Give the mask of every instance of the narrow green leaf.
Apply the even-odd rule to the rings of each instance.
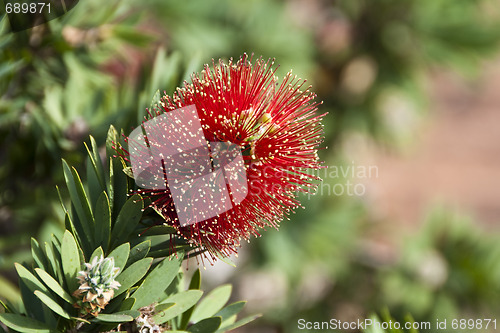
[[[94,138],[90,135],[91,147],[93,149],[90,149],[85,142],[85,146],[88,154],[86,172],[87,170],[87,183],[90,202],[93,209],[94,209],[100,193],[106,190],[106,179],[104,171],[103,164],[101,160],[98,148]]]
[[[110,204],[112,215],[112,221],[116,221],[117,218],[122,208],[127,200],[128,190],[128,181],[127,177],[122,170],[126,166],[121,157],[114,158],[110,158],[110,176],[109,189],[108,189]]]
[[[118,143],[118,133],[114,127],[113,125],[110,125],[107,135],[106,142],[106,154],[109,158],[110,157],[116,154],[116,151],[113,149],[114,145]]]
[[[162,300],[167,297],[165,291],[178,273],[180,267],[182,262],[183,255],[179,252],[178,257],[173,256],[163,259],[151,273],[149,273],[145,280],[133,294],[133,298],[137,299],[133,309],[138,309],[144,306],[147,306]]]
[[[120,268],[120,272],[122,272],[125,265],[129,256],[130,250],[130,244],[128,243],[124,243],[118,247],[113,250],[108,256],[109,257],[113,257],[115,266],[116,267]]]
[[[262,316],[261,314],[256,314],[258,315],[252,315],[244,318],[240,320],[235,323],[228,326],[222,327],[221,330],[217,331],[217,333],[221,333],[225,332],[238,328],[247,324],[253,321]]]
[[[215,314],[215,316],[219,316],[221,317],[223,322],[229,318],[239,313],[244,307],[246,303],[246,301],[240,301],[231,304],[225,307]]]
[[[173,234],[177,232],[178,231],[174,228],[170,226],[166,225],[157,225],[159,226],[155,226],[145,229],[147,230],[140,232],[141,236],[147,236],[160,235]]]
[[[51,234],[50,237],[50,239],[55,249],[59,249],[61,246],[61,241],[53,234]]]
[[[169,297],[155,308],[158,314],[153,317],[153,321],[157,324],[162,324],[180,315],[195,305],[202,296],[204,291],[198,290],[188,290],[173,295]],[[165,303],[175,303],[174,306],[169,307],[166,309],[162,309],[161,305]]]
[[[52,329],[44,323],[28,317],[15,314],[7,313],[0,313],[0,321],[10,328],[19,332],[28,333],[54,333],[57,331]]]
[[[212,333],[217,331],[220,326],[221,322],[221,318],[219,317],[210,317],[212,318],[207,318],[200,321],[190,327],[189,327],[188,331],[192,333]]]
[[[194,248],[188,245],[184,245],[174,246],[170,247],[170,242],[166,242],[165,244],[165,248],[160,250],[152,250],[147,254],[150,256],[154,258],[159,258],[171,255],[172,252],[176,253],[180,253],[186,251],[192,250]]]
[[[231,285],[227,284],[218,287],[211,291],[195,308],[192,315],[191,320],[196,322],[204,318],[210,317],[216,314],[226,304],[230,297],[232,289]]]
[[[70,231],[72,234],[77,235],[78,240],[83,247],[85,241],[85,246],[91,247],[90,246],[88,242],[86,237],[82,239],[79,235],[84,233],[80,230],[77,230],[77,226],[71,217],[70,213],[66,211],[65,216],[65,229]]]
[[[50,309],[57,314],[67,319],[71,319],[71,316],[55,301],[50,297],[44,293],[40,291],[36,290],[34,293],[44,304],[48,306],[49,310]]]
[[[36,290],[40,290],[46,292],[48,292],[48,290],[42,282],[34,275],[27,269],[23,266],[17,263],[15,263],[15,268],[17,272],[19,277],[25,284],[28,289],[32,292]]]
[[[44,253],[36,239],[32,238],[31,239],[31,250],[32,256],[36,265],[39,267],[43,269],[47,269],[47,263],[48,265],[47,259]]]
[[[86,193],[88,194],[88,198],[90,205],[92,211],[95,211],[95,207],[97,202],[98,196],[105,188],[103,189],[95,172],[90,157],[88,157],[85,162],[87,179],[86,180],[86,189],[87,189]]]
[[[90,264],[93,260],[93,258],[97,257],[99,259],[101,256],[104,257],[104,253],[102,247],[97,247],[99,248],[95,249],[91,256],[90,256],[88,261]]]
[[[192,277],[190,282],[189,289],[200,289],[201,285],[201,274],[199,269],[197,269],[194,273]]]
[[[128,177],[133,178],[134,178],[133,172],[131,167],[125,167],[123,170],[123,171]]]
[[[115,296],[119,295],[127,290],[134,285],[143,278],[149,269],[153,260],[152,258],[145,258],[134,263],[118,275],[116,279],[121,285],[118,290],[115,291]]]
[[[217,254],[217,258],[223,262],[233,267],[236,267],[236,265],[230,258],[226,257],[225,256],[221,254]]]
[[[58,282],[44,270],[37,268],[35,270],[37,274],[40,278],[53,292],[59,296],[64,300],[70,304],[73,304],[73,300],[70,294],[66,292]]]
[[[109,199],[107,194],[104,190],[99,197],[96,204],[95,215],[95,236],[96,244],[101,246],[106,253],[107,251],[110,241],[111,227],[111,211]]]
[[[90,244],[93,244],[93,238],[94,220],[88,199],[86,195],[81,181],[79,176],[77,172],[74,168],[70,168],[66,161],[63,159],[63,170],[65,179],[73,206],[75,209],[81,223],[84,232]]]
[[[0,299],[0,304],[3,308],[5,312],[9,313],[13,313],[14,311]]]
[[[129,309],[127,310],[123,310],[115,313],[113,314],[122,315],[128,315],[134,317],[132,318],[136,318],[140,316],[141,314],[141,312],[137,310],[133,310]]]
[[[49,243],[45,242],[45,250],[48,261],[49,271],[50,275],[55,276],[56,276],[61,284],[64,280],[63,281],[63,276],[60,276],[59,271],[60,273],[60,268],[59,261],[56,257],[54,252],[52,243]]]
[[[92,165],[100,185],[101,185],[101,191],[106,189],[105,184],[105,175],[102,161],[100,157],[99,151],[97,144],[95,140],[91,135],[90,138],[92,150],[91,151],[85,143],[86,148]]]
[[[135,299],[130,297],[123,300],[120,305],[119,311],[131,310],[132,309],[134,304],[135,304]]]
[[[84,251],[87,257],[90,256],[91,252],[95,247],[94,245],[84,230],[84,226],[79,217],[76,213],[76,209],[73,203],[71,203],[71,221],[75,227],[71,229],[67,229],[74,235],[75,239]]]
[[[159,109],[158,105],[161,101],[161,94],[159,89],[157,89],[151,101],[150,106],[150,112],[153,112]]]
[[[127,200],[120,211],[115,224],[112,230],[112,244],[118,244],[127,240],[128,237],[135,229],[142,216],[143,202],[141,196],[137,194],[135,194]]]
[[[167,310],[173,307],[177,303],[166,302],[164,302],[155,306],[155,312],[159,313],[160,312]]]
[[[100,321],[105,322],[120,323],[133,321],[134,317],[124,314],[100,314],[95,318]]]
[[[201,276],[200,271],[198,268],[194,273],[191,279],[189,286],[189,290],[196,290],[200,289],[201,285]],[[186,329],[190,321],[191,316],[194,310],[195,306],[194,305],[189,309],[187,310],[183,313],[179,327],[183,329]]]
[[[34,294],[34,291],[38,289],[35,287],[28,287],[26,279],[19,278],[19,286],[21,294],[22,300],[21,306],[24,306],[24,312],[30,317],[40,321],[45,322],[46,316],[46,311],[50,311],[43,304]]]
[[[62,266],[66,283],[70,291],[75,291],[78,287],[77,275],[81,268],[82,264],[80,261],[80,256],[78,247],[75,240],[73,236],[69,231],[65,231],[61,247],[62,262]]]
[[[130,250],[129,258],[127,262],[126,267],[146,257],[150,249],[151,245],[151,241],[147,239],[147,241],[142,242],[135,246]]]

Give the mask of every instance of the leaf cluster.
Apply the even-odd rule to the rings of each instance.
[[[182,287],[184,276],[181,267],[183,260],[193,249],[184,241],[173,235],[174,229],[166,225],[147,226],[155,216],[144,209],[147,199],[129,193],[133,184],[124,171],[125,166],[122,156],[112,156],[114,145],[125,144],[113,127],[108,132],[107,149],[110,169],[106,172],[95,141],[91,136],[87,162],[87,182],[83,184],[77,171],[63,160],[63,168],[70,199],[70,210],[63,204],[67,229],[61,239],[53,235],[51,240],[42,244],[32,238],[31,245],[33,265],[16,264],[22,300],[22,304],[2,303],[6,313],[0,314],[0,321],[12,330],[20,332],[100,332],[125,330],[135,332],[146,325],[158,325],[162,331],[211,332],[224,332],[243,325],[257,317],[251,316],[237,321],[237,315],[243,308],[245,302],[238,302],[227,305],[232,289],[230,285],[220,286],[202,298],[203,293],[200,289],[201,280],[199,270],[194,273],[187,291]],[[95,316],[82,316],[75,306],[77,299],[74,293],[79,287],[77,276],[86,262],[92,262],[95,257],[112,257],[119,272],[115,280],[121,285],[114,293],[113,299],[106,305],[104,310]]]

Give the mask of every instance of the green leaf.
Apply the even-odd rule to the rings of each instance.
[[[102,247],[97,247],[99,248],[95,249],[91,256],[90,256],[88,261],[90,264],[93,260],[93,258],[97,257],[99,259],[101,256],[104,257],[104,253]]]
[[[134,293],[133,296],[136,300],[134,307],[134,309],[138,309],[144,306],[147,306],[160,301],[167,297],[165,291],[176,276],[182,263],[183,254],[178,253],[177,257],[174,255],[163,260],[158,265],[151,273],[149,273],[144,281]]]
[[[180,315],[195,305],[202,296],[204,291],[198,290],[188,290],[173,295],[169,297],[164,301],[161,302],[156,308],[157,314],[153,317],[153,321],[157,324],[162,324]],[[175,303],[174,305],[167,308],[161,308],[166,303]]]
[[[76,169],[70,168],[66,161],[63,158],[63,170],[65,179],[73,206],[75,209],[82,227],[84,233],[88,242],[87,246],[91,246],[93,243],[94,220],[88,199],[86,195],[81,181]]]
[[[231,285],[227,284],[218,287],[211,291],[196,307],[193,312],[191,320],[194,322],[196,322],[204,318],[210,317],[217,313],[226,304],[230,297],[232,289]]]
[[[123,300],[120,305],[119,311],[131,310],[132,309],[134,304],[135,304],[135,299],[130,297]]]
[[[246,303],[246,301],[240,301],[231,304],[225,307],[215,314],[215,316],[219,316],[223,319],[221,320],[224,321],[233,316],[237,314],[242,310]]]
[[[197,269],[194,273],[192,277],[190,282],[189,289],[200,289],[201,285],[201,274],[199,269]]]
[[[71,292],[77,289],[78,287],[77,275],[81,268],[82,264],[80,261],[80,256],[78,247],[75,240],[73,236],[70,232],[66,230],[64,234],[62,243],[61,247],[62,265],[63,270],[66,283],[68,288]]]
[[[194,333],[211,333],[216,332],[219,327],[221,323],[221,318],[219,317],[210,317],[212,318],[207,318],[202,320],[195,324],[190,327],[189,327],[188,331]]]
[[[217,258],[223,262],[233,267],[236,267],[236,265],[230,258],[226,257],[223,257],[225,256],[221,254],[217,254]]]
[[[228,326],[223,327],[220,331],[217,331],[217,333],[227,332],[228,331],[238,328],[247,324],[251,322],[260,317],[261,317],[261,314],[256,314],[258,315],[252,315],[244,318],[240,320],[235,323]]]
[[[116,154],[116,152],[113,148],[114,145],[118,144],[118,133],[112,124],[109,128],[108,131],[106,141],[106,155],[110,157]]]
[[[92,165],[91,159],[87,158],[85,165],[86,165],[86,171],[87,177],[86,184],[89,202],[92,211],[94,211],[98,196],[103,190],[96,175]]]
[[[90,138],[92,150],[89,149],[86,143],[85,144],[90,160],[91,163],[98,180],[101,187],[101,191],[98,192],[98,193],[106,189],[105,182],[105,175],[102,160],[101,160],[97,145],[95,140],[91,135]]]
[[[73,304],[73,300],[71,296],[62,287],[55,279],[42,269],[36,268],[35,270],[37,274],[40,278],[50,289],[64,300],[70,304]]]
[[[125,167],[123,170],[123,171],[128,177],[133,178],[134,178],[132,168],[130,167]]]
[[[113,227],[111,239],[112,238],[113,242],[111,243],[115,244],[120,243],[127,240],[128,237],[135,229],[142,216],[143,205],[143,201],[141,195],[135,194],[127,200],[120,211],[115,224]]]
[[[159,225],[157,226],[150,227],[145,230],[146,231],[141,232],[141,236],[149,236],[160,235],[173,234],[177,232],[178,231],[174,228],[170,226],[166,225]]]
[[[136,318],[140,316],[141,314],[141,312],[137,310],[133,310],[127,309],[129,310],[123,310],[115,313],[113,314],[120,315],[128,315],[134,317],[132,318]]]
[[[32,292],[36,290],[40,290],[46,292],[48,292],[48,290],[42,282],[35,277],[37,276],[34,275],[27,269],[23,266],[17,263],[15,263],[15,268],[17,272],[19,277],[25,284],[28,289]]]
[[[130,244],[128,243],[124,243],[118,247],[113,250],[108,256],[109,257],[113,257],[115,266],[116,267],[120,268],[120,272],[122,272],[125,265],[129,256],[130,250]]]
[[[35,296],[34,292],[38,288],[29,287],[27,284],[27,280],[20,278],[19,281],[19,286],[21,294],[22,300],[21,306],[22,304],[25,310],[24,312],[30,317],[43,322],[46,322],[47,311],[53,313],[45,306],[43,306],[43,303]]]
[[[106,253],[107,251],[110,241],[111,227],[111,211],[109,199],[107,194],[104,190],[99,197],[96,204],[95,215],[95,238],[96,244],[101,246]]]
[[[155,306],[155,312],[159,312],[164,311],[171,308],[175,305],[175,303],[165,302],[162,303]]]
[[[127,262],[126,267],[144,258],[145,258],[149,251],[151,246],[151,241],[149,240],[145,240],[147,241],[142,242],[135,246],[130,250],[129,258]]]
[[[83,239],[78,235],[83,233],[83,231],[81,230],[77,230],[78,227],[72,219],[69,212],[67,211],[65,211],[65,229],[70,231],[73,234],[78,236],[76,236],[81,245],[83,242],[87,242],[86,238],[83,238]]]
[[[45,242],[45,250],[46,254],[49,264],[49,270],[48,270],[51,276],[56,276],[58,279],[60,284],[63,284],[65,280],[64,279],[64,275],[60,272],[61,270],[60,261],[59,259],[54,252],[53,246],[52,243],[49,243]]]
[[[55,333],[57,332],[44,323],[28,317],[15,314],[5,313],[0,313],[0,321],[10,328],[17,331],[25,333]]]
[[[133,321],[134,317],[131,316],[126,314],[99,314],[96,318],[100,321],[105,322],[120,323]]]
[[[33,293],[46,305],[54,312],[62,317],[67,318],[65,319],[70,319],[71,317],[59,304],[46,294],[38,290]]]
[[[194,273],[191,279],[189,286],[189,290],[196,290],[200,289],[201,285],[201,276],[200,271],[198,268]],[[188,325],[192,314],[194,310],[195,306],[194,306],[184,312],[180,323],[180,328],[185,329]]]
[[[157,89],[151,101],[150,106],[150,112],[154,113],[158,108],[158,104],[161,102],[161,94],[159,89]]]
[[[110,158],[110,179],[108,192],[109,194],[109,198],[112,215],[112,221],[116,220],[123,206],[127,200],[128,188],[128,180],[126,175],[122,171],[124,167],[126,167],[121,156],[116,158]]]
[[[119,295],[127,290],[143,278],[149,269],[153,260],[152,258],[146,258],[136,262],[120,273],[116,279],[121,285],[118,290],[117,289],[115,293],[115,297]]]
[[[3,308],[5,312],[10,313],[16,312],[12,310],[6,303],[1,300],[0,299],[0,304]]]
[[[31,239],[31,250],[32,256],[36,265],[41,268],[46,270],[47,268],[47,259],[44,253],[36,239],[32,238]]]

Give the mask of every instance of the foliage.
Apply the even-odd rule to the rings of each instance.
[[[67,229],[62,238],[54,237],[43,245],[32,239],[33,266],[16,264],[16,269],[19,276],[22,304],[2,303],[6,312],[0,315],[0,321],[16,332],[100,332],[113,330],[145,332],[146,328],[160,332],[172,330],[194,332],[222,332],[241,326],[257,317],[253,316],[236,321],[236,315],[243,309],[244,301],[225,306],[230,297],[231,285],[219,286],[202,299],[199,270],[192,276],[188,291],[182,287],[183,273],[180,269],[184,256],[195,250],[173,236],[171,228],[163,225],[152,230],[147,225],[155,215],[144,209],[144,200],[138,194],[128,197],[130,180],[123,170],[125,161],[120,157],[109,157],[109,171],[105,173],[95,140],[91,137],[91,147],[88,151],[87,185],[81,182],[78,172],[63,160],[63,167],[71,202],[71,209],[65,211]],[[113,152],[112,144],[118,144],[119,138],[115,129],[111,127],[108,134],[107,151]]]

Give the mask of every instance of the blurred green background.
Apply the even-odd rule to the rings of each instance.
[[[248,299],[247,311],[264,313],[262,318],[240,332],[299,332],[297,320],[317,321],[362,319],[387,310],[400,322],[408,312],[418,321],[460,318],[493,318],[500,313],[500,250],[497,215],[500,211],[498,200],[488,225],[483,224],[480,213],[447,205],[429,206],[418,217],[404,212],[415,210],[414,201],[403,203],[398,197],[412,190],[411,184],[372,203],[371,194],[386,185],[395,169],[383,154],[402,159],[410,156],[423,137],[420,129],[433,123],[436,101],[452,97],[459,106],[463,93],[475,95],[482,90],[473,89],[484,68],[484,59],[495,59],[500,41],[500,3],[496,0],[220,0],[153,0],[142,3],[130,0],[84,0],[63,17],[22,32],[10,33],[7,17],[0,17],[0,297],[14,301],[18,298],[12,263],[29,259],[30,236],[44,240],[63,229],[63,220],[55,186],[63,184],[61,157],[82,171],[85,153],[83,143],[91,133],[102,146],[110,123],[128,132],[141,121],[156,89],[165,90],[168,94],[212,59],[238,57],[244,52],[277,60],[279,76],[292,69],[299,77],[306,78],[324,104],[326,140],[320,155],[330,169],[362,168],[374,164],[378,170],[377,177],[325,177],[320,194],[301,198],[306,209],[298,211],[277,230],[269,230],[242,249],[235,269],[220,262],[204,271],[209,285],[232,281],[237,299]],[[435,166],[431,160],[426,174],[403,173],[402,177],[425,185],[424,197],[433,195],[434,183],[425,181]],[[337,195],[331,190],[350,181],[363,184],[364,195]],[[443,123],[450,124],[464,116],[463,107],[451,108]],[[489,149],[474,155],[471,149],[463,154],[471,159],[493,159]],[[375,208],[397,205],[402,215],[381,214]],[[468,119],[482,119],[472,97]],[[454,94],[445,89],[451,83],[467,86]],[[466,134],[452,128],[451,132],[459,139]],[[448,73],[452,80],[440,79],[439,73]],[[488,199],[498,199],[498,191],[492,191]],[[489,176],[493,182],[500,178],[498,172]],[[425,147],[434,147],[439,135]],[[499,147],[493,136],[489,146]],[[458,139],[450,145],[460,150]]]

